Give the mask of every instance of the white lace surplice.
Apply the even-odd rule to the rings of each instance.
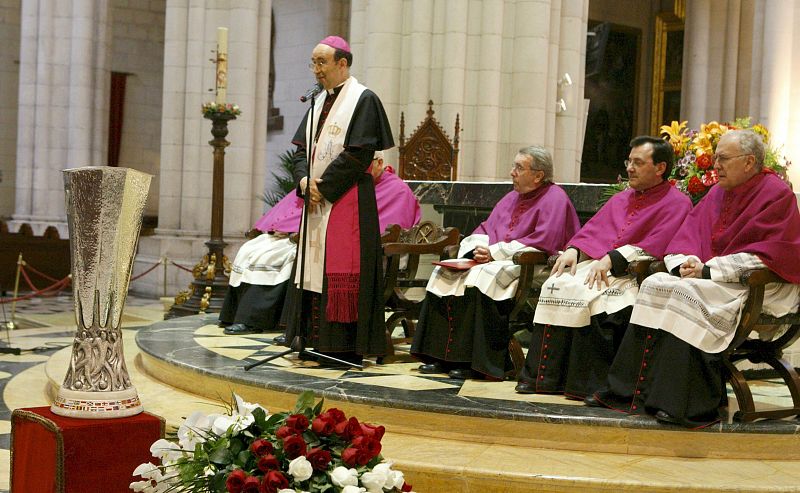
[[[746,271],[766,267],[757,256],[745,252],[713,258],[706,263],[711,272],[711,279],[680,278],[666,273],[659,273],[649,277],[642,284],[631,319],[631,323],[667,331],[684,341],[701,350],[710,353],[719,353],[727,347],[734,336],[749,289],[738,282],[740,275]],[[796,311],[800,300],[800,285],[788,284],[768,284],[765,288],[763,307],[764,313],[778,317]],[[670,271],[689,258],[683,255],[670,255],[664,260]]]
[[[629,275],[616,277],[608,275],[609,286],[599,290],[595,288],[590,289],[584,283],[593,259],[579,263],[574,276],[565,271],[560,277],[551,276],[544,282],[534,316],[535,323],[556,325],[570,327],[583,327],[590,324],[590,317],[602,313],[615,313],[634,304],[638,291],[638,285],[635,278]],[[642,250],[630,244],[615,249],[629,262],[641,258],[651,258]]]
[[[521,266],[514,264],[512,259],[514,254],[521,251],[538,251],[534,248],[526,246],[518,241],[501,242],[488,246],[488,235],[474,234],[462,239],[458,255],[459,258],[476,247],[481,246],[488,247],[494,261],[476,265],[465,271],[452,270],[437,266],[434,270],[426,286],[427,291],[441,297],[446,296],[463,296],[465,289],[469,287],[476,287],[484,294],[495,300],[504,300],[512,298],[515,294],[521,270]],[[547,267],[543,266],[540,270],[546,271]]]
[[[229,282],[230,286],[237,287],[243,282],[255,285],[276,285],[289,279],[291,275],[292,265],[296,255],[297,245],[291,242],[288,237],[284,235],[263,234],[244,243],[237,253],[232,266]]]

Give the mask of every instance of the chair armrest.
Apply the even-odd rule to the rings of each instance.
[[[633,276],[637,279],[637,283],[641,285],[644,279],[651,274],[650,270],[651,264],[655,261],[651,260],[634,260],[628,264],[628,273]]]
[[[459,247],[458,245],[449,245],[445,247],[441,256],[441,260],[452,259],[457,258]]]
[[[248,240],[253,239],[263,234],[263,231],[253,228],[245,233],[245,236]]]
[[[650,263],[649,268],[649,274],[652,274],[660,272],[668,272],[666,265],[663,261],[654,261]]]
[[[740,278],[740,282],[748,287],[763,286],[770,283],[788,283],[772,271],[767,269],[759,269],[748,271],[742,274]]]
[[[523,265],[544,264],[547,260],[547,255],[545,252],[537,251],[521,251],[515,253],[512,258],[513,262],[518,265]]]

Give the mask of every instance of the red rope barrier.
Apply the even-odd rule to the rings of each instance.
[[[68,276],[52,285],[40,290],[30,293],[26,295],[13,298],[0,298],[0,304],[11,303],[11,302],[28,300],[38,295],[43,294],[56,294],[62,290],[72,282],[69,276]],[[49,293],[55,289],[59,289],[54,293]]]
[[[23,264],[23,268],[26,268],[30,270],[34,273],[47,280],[51,282],[58,282],[59,280],[50,276],[47,275],[39,271],[30,265],[30,264],[26,262]]]
[[[137,280],[153,271],[154,270],[162,264],[160,262],[155,264],[150,268],[144,272],[138,275],[131,278],[130,280],[131,282]]]
[[[193,270],[189,268],[187,268],[178,264],[173,261],[170,261],[171,264],[185,271],[189,272],[193,272]]]
[[[38,291],[39,289],[33,284],[28,275],[23,265],[20,269],[20,271],[23,277],[29,286],[33,291]]]

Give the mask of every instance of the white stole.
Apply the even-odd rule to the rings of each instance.
[[[311,133],[312,120],[316,129],[327,94],[326,90],[315,103],[313,118],[307,118],[306,135],[307,152],[311,157],[310,179],[320,178],[329,165],[344,149],[344,141],[348,131],[353,113],[361,95],[367,89],[353,77],[348,77],[330,110],[319,135],[318,141],[314,144],[314,137]],[[298,253],[298,262],[303,262],[308,257],[304,270],[303,289],[319,293],[322,292],[324,275],[326,235],[332,204],[326,200],[321,206],[317,206],[316,211],[308,211],[308,237],[304,255],[302,251]],[[299,287],[300,279],[300,268],[298,267],[294,281]],[[301,223],[299,245],[303,244],[302,232],[304,227]]]

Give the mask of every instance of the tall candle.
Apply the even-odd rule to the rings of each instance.
[[[221,104],[225,104],[227,85],[227,53],[228,29],[224,27],[217,27],[217,46],[216,69],[216,103]]]

